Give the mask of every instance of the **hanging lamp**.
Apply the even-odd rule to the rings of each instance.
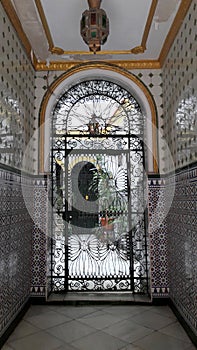
[[[101,50],[101,45],[103,45],[106,41],[109,34],[109,21],[105,12],[103,9],[100,9],[101,0],[88,0],[89,8],[90,9],[83,12],[80,24],[81,31],[81,35],[86,44],[89,46],[89,50],[95,53],[96,55],[96,52]]]

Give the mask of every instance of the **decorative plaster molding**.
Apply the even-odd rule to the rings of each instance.
[[[150,9],[143,34],[141,44],[129,50],[119,50],[101,51],[97,52],[97,55],[104,55],[108,54],[112,55],[117,54],[141,54],[145,52],[146,50],[146,44],[149,34],[153,19],[158,2],[158,0],[152,0],[151,6]],[[58,47],[56,47],[53,41],[52,37],[47,21],[42,5],[40,0],[35,0],[35,2],[43,27],[44,30],[46,35],[49,47],[49,51],[53,54],[62,55],[89,55],[94,54],[94,52],[84,51],[67,51],[62,48]]]
[[[162,68],[168,53],[191,4],[193,0],[182,0],[179,8],[165,41],[158,60],[110,60],[110,62],[115,64],[120,67],[128,70],[133,69],[158,69]],[[30,58],[35,69],[39,71],[41,70],[45,71],[52,70],[60,70],[64,71],[74,67],[81,63],[78,61],[52,61],[48,66],[47,62],[38,62],[34,54],[32,54],[32,49],[29,40],[24,32],[15,10],[12,4],[11,0],[1,0],[1,4],[2,4],[25,49],[28,57]],[[149,33],[158,0],[152,0],[152,3],[145,28],[141,44],[129,50],[121,51],[102,51],[97,53],[97,55],[116,54],[126,54],[131,53],[136,54],[145,52],[146,47],[146,43]],[[40,0],[34,0],[38,9],[48,41],[49,46],[49,50],[53,53],[60,55],[65,54],[71,54],[72,52],[68,52],[59,47],[55,47],[51,35]],[[87,51],[82,52],[78,51],[72,53],[77,54],[90,55],[91,53]],[[86,63],[85,59],[82,63]]]

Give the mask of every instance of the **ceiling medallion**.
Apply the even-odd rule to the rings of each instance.
[[[100,5],[102,0],[88,0],[89,8],[90,9],[83,12],[80,24],[81,31],[81,35],[86,44],[89,46],[89,50],[94,52],[96,55],[96,52],[101,50],[101,45],[103,45],[106,41],[109,34],[109,21],[105,12],[103,9],[100,9]]]

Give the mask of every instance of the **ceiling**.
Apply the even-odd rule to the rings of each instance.
[[[91,53],[88,47],[84,42],[80,34],[80,22],[83,11],[89,8],[87,0],[16,0],[1,0],[2,4],[15,27],[36,69],[53,69],[54,65],[58,69],[68,67],[77,62],[82,62],[103,60],[107,61],[114,62],[126,68],[132,67],[153,68],[159,68],[162,64],[178,30],[192,0],[102,0],[101,7],[105,10],[109,20],[110,32],[106,43],[102,46],[100,51],[96,54]]]

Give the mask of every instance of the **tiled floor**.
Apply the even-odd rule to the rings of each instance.
[[[48,305],[44,306],[32,305],[5,345],[1,350],[9,350],[13,349],[20,350],[119,350],[194,350],[196,349],[168,306],[138,306],[134,305],[114,306],[107,305],[91,306],[84,306]]]

